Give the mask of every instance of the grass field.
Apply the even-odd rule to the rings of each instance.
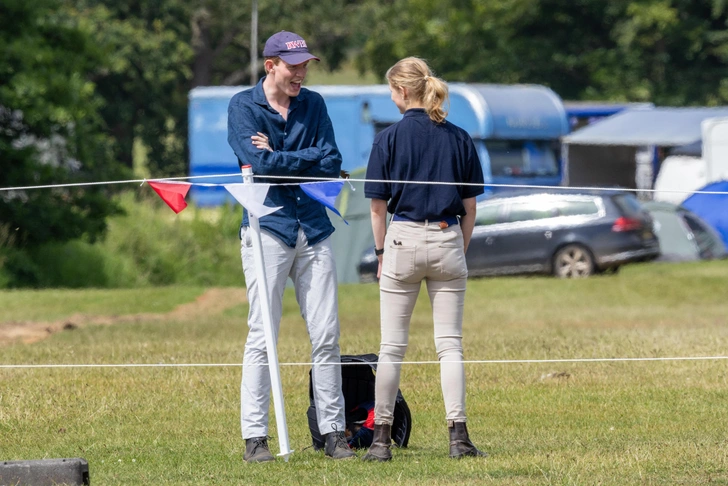
[[[243,443],[239,431],[239,385],[247,308],[243,289],[171,287],[111,291],[0,291],[0,333],[26,326],[63,330],[31,343],[0,343],[0,364],[232,364],[224,367],[134,367],[0,368],[0,460],[83,457],[89,461],[92,485],[137,484],[503,484],[728,484],[728,360],[608,361],[467,364],[469,429],[474,442],[491,455],[487,459],[450,460],[437,364],[405,365],[400,386],[414,416],[410,448],[395,451],[394,461],[384,464],[328,460],[312,449],[305,414],[308,403],[308,366],[281,367],[292,454],[291,461],[249,466],[242,461]],[[690,264],[650,264],[627,266],[619,275],[567,281],[548,278],[503,278],[470,280],[464,325],[466,360],[537,360],[609,358],[719,357],[728,355],[728,261]],[[378,352],[378,287],[372,284],[340,286],[342,354]],[[281,363],[308,362],[309,344],[292,292],[286,296],[279,350]],[[422,297],[413,316],[408,361],[436,361],[428,301]],[[277,452],[275,421],[272,416],[271,444]]]

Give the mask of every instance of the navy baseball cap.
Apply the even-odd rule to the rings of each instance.
[[[263,53],[263,57],[280,57],[282,60],[291,65],[296,65],[312,59],[319,61],[321,60],[309,53],[305,39],[294,33],[285,31],[281,31],[271,36],[266,42]]]

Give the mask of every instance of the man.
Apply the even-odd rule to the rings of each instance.
[[[346,442],[344,405],[341,384],[337,283],[335,263],[329,236],[335,231],[323,205],[311,199],[296,185],[271,185],[265,205],[283,208],[260,219],[261,237],[271,303],[272,320],[277,337],[282,313],[282,300],[287,278],[291,276],[302,315],[306,323],[312,347],[313,389],[320,432],[325,438],[325,455],[337,459],[355,457]],[[239,93],[232,98],[228,112],[228,140],[241,165],[251,165],[255,176],[275,175],[296,176],[303,180],[309,177],[339,177],[342,161],[323,99],[319,94],[302,87],[310,60],[320,60],[308,52],[305,40],[294,33],[282,31],[267,39],[264,50],[266,76],[253,88]],[[274,460],[267,443],[270,395],[270,379],[257,279],[246,210],[241,227],[241,252],[250,308],[248,319],[249,332],[245,348],[241,395],[241,427],[246,446],[244,459],[249,462],[261,462]],[[291,180],[269,179],[273,183],[291,183]]]

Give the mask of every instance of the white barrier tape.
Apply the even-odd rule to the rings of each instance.
[[[408,365],[427,365],[447,363],[478,364],[536,364],[559,363],[586,363],[609,362],[654,362],[677,361],[695,361],[728,360],[728,356],[696,356],[692,357],[645,357],[623,358],[577,358],[555,359],[523,359],[501,360],[475,360],[453,361],[407,361],[393,364]],[[216,363],[143,363],[139,364],[38,364],[0,365],[0,369],[28,369],[51,368],[177,368],[202,367],[232,367],[255,366],[267,366],[267,363],[256,364]],[[317,363],[305,362],[293,362],[291,363],[279,363],[279,366],[301,366],[342,365],[357,365],[368,366],[379,363],[359,362]]]
[[[240,177],[240,172],[235,174],[196,176],[190,176],[166,178],[122,180],[112,181],[77,183],[72,183],[45,185],[25,186],[0,188],[0,192],[7,191],[15,191],[37,189],[76,187],[107,185],[138,183],[142,185],[146,182],[170,182],[191,179],[203,179],[210,178],[231,177],[235,176]],[[216,186],[223,184],[208,184]],[[198,184],[202,186],[207,184]]]
[[[604,191],[627,192],[648,192],[653,193],[657,192],[691,194],[704,194],[727,195],[728,191],[673,190],[639,189],[617,187],[617,188],[582,186],[559,186],[516,184],[474,183],[423,181],[390,180],[368,179],[346,178],[345,181],[368,182],[398,184],[408,184],[445,185],[487,187],[515,189],[539,189],[573,191]],[[269,175],[267,176],[254,176],[269,179],[300,179],[300,177],[294,176],[279,176]],[[306,180],[317,181],[340,181],[340,178],[328,178],[306,177]],[[293,184],[277,184],[279,185],[296,185],[300,183]]]
[[[305,181],[329,181],[368,182],[398,184],[452,185],[518,189],[538,189],[572,191],[612,191],[654,193],[659,192],[666,193],[695,194],[728,195],[728,191],[673,190],[668,190],[596,187],[580,186],[575,187],[519,184],[471,183],[442,182],[438,181],[414,181],[369,179],[310,177],[306,177]],[[171,182],[183,180],[192,180],[210,178],[239,177],[239,173],[225,174],[201,176],[191,176],[168,178],[123,180],[115,181],[28,186],[0,188],[0,192],[7,191],[19,191],[26,190],[92,186],[152,182]],[[278,176],[268,175],[266,176],[252,176],[256,178],[290,180],[300,180],[301,176]],[[199,185],[211,187],[225,185],[218,183],[198,183],[192,185]],[[301,182],[276,184],[283,186],[300,184]]]

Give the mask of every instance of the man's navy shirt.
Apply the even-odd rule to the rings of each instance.
[[[300,176],[301,180],[269,179],[271,183],[283,184],[306,180],[306,177],[339,177],[342,159],[335,141],[333,128],[323,98],[317,93],[302,87],[298,97],[291,98],[287,121],[268,104],[263,88],[264,77],[255,87],[238,93],[231,99],[228,110],[228,141],[239,160],[240,165],[251,165],[255,176],[275,175]],[[260,219],[260,226],[280,239],[290,247],[295,248],[299,226],[303,229],[310,245],[314,245],[331,235],[334,229],[322,204],[312,199],[302,191],[298,185],[271,185],[265,202],[266,206],[283,208]],[[257,149],[250,138],[258,132],[267,134],[272,151]],[[245,210],[242,225],[248,226],[248,216]],[[256,177],[256,182],[265,181]]]
[[[406,111],[401,120],[381,132],[375,137],[366,173],[366,180],[456,182],[483,184],[484,178],[477,151],[471,138],[464,130],[447,121],[437,124],[431,120],[424,109],[411,109]],[[444,217],[464,216],[466,212],[461,200],[484,194],[484,186],[472,186],[429,184],[408,184],[389,182],[365,182],[365,197],[388,201],[388,212],[413,221],[438,220]]]

